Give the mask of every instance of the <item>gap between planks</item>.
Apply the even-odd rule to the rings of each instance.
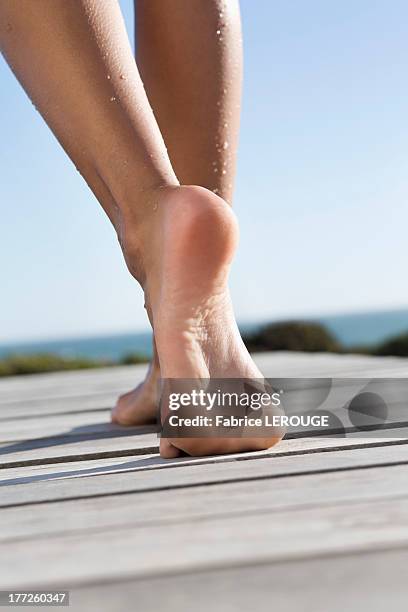
[[[7,542],[72,534],[78,532],[88,533],[119,528],[148,525],[169,525],[186,521],[228,516],[261,515],[266,512],[319,508],[336,505],[407,498],[406,467],[400,465],[385,468],[381,467],[368,471],[362,469],[351,472],[338,472],[328,475],[318,473],[291,477],[290,486],[285,478],[275,479],[268,487],[256,480],[241,482],[220,483],[214,490],[202,485],[198,486],[192,496],[188,489],[174,489],[170,496],[166,490],[143,493],[130,493],[119,496],[114,495],[104,499],[103,503],[93,498],[60,501],[46,506],[31,506],[28,513],[25,506],[0,509],[2,528],[0,542]]]
[[[25,453],[37,454],[41,444],[41,440],[18,443],[14,445],[15,455],[24,455],[18,459],[1,461],[0,466],[0,474],[3,469],[25,467],[58,463],[67,463],[80,460],[92,460],[130,456],[138,456],[147,454],[158,453],[158,444],[153,446],[146,445],[146,440],[136,437],[113,438],[90,440],[92,447],[120,446],[112,450],[85,450],[87,441],[83,440],[74,444],[65,444],[65,455],[57,455],[52,439],[49,440],[50,444],[45,446],[53,448],[54,452],[42,457],[33,459],[24,458]],[[360,441],[360,433],[357,438],[327,438],[323,437],[301,438],[292,440],[286,439],[280,442],[273,450],[256,453],[243,453],[236,455],[213,456],[204,459],[208,462],[216,462],[236,460],[243,460],[247,458],[262,457],[266,454],[272,456],[285,456],[315,452],[329,452],[342,449],[359,449],[364,448],[408,444],[408,439],[403,437],[399,438],[364,438]],[[132,444],[131,448],[123,448],[122,444]],[[62,443],[63,439],[56,441],[56,446]],[[0,456],[4,450],[0,445]],[[151,444],[155,441],[149,438]]]
[[[368,449],[334,451],[330,453],[318,453],[281,457],[264,456],[263,460],[243,461],[221,462],[170,465],[165,469],[156,469],[155,464],[142,458],[131,463],[126,470],[122,465],[102,474],[97,469],[84,475],[80,472],[62,477],[57,473],[54,479],[45,478],[39,487],[38,481],[19,485],[10,485],[3,487],[0,502],[2,508],[88,498],[100,498],[129,493],[141,493],[216,485],[234,482],[263,481],[322,473],[345,472],[408,464],[408,448],[404,446],[390,446]]]
[[[261,520],[251,520],[251,515],[207,518],[169,526],[146,526],[118,529],[109,533],[109,549],[107,550],[106,532],[88,533],[86,538],[82,533],[28,542],[14,542],[2,545],[4,562],[0,572],[2,584],[13,589],[23,585],[29,589],[41,584],[42,588],[55,584],[79,584],[87,580],[153,576],[183,573],[189,571],[303,559],[307,560],[326,555],[337,555],[352,552],[386,550],[406,547],[408,543],[408,498],[325,507],[316,514],[316,508],[290,510],[290,521],[286,511],[265,512]]]

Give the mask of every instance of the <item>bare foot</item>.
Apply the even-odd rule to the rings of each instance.
[[[127,426],[139,426],[151,424],[156,422],[159,402],[160,392],[159,386],[160,382],[160,368],[156,350],[154,350],[154,357],[150,364],[145,380],[134,389],[124,394],[119,397],[115,406],[112,411],[111,416],[112,423]]]
[[[176,187],[163,190],[156,206],[155,227],[149,245],[151,256],[145,255],[146,282],[145,289],[151,308],[157,350],[160,362],[162,378],[263,378],[243,344],[236,324],[227,285],[229,269],[237,246],[238,230],[235,217],[230,208],[221,198],[201,187]],[[173,457],[182,452],[192,455],[206,455],[267,449],[277,443],[283,437],[277,431],[268,438],[242,438],[232,439],[210,438],[177,438],[161,440],[160,452],[163,457]]]

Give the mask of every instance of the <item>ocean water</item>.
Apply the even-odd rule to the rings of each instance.
[[[0,358],[8,354],[50,353],[65,357],[83,357],[91,359],[98,359],[111,361],[115,361],[130,353],[136,353],[150,357],[152,354],[152,337],[150,332],[143,332],[139,333],[133,333],[113,335],[104,335],[93,337],[72,338],[35,342],[8,344],[0,344]]]
[[[66,357],[83,357],[115,361],[130,353],[138,353],[150,357],[152,353],[151,332],[104,335],[96,337],[63,339],[39,342],[0,344],[0,357],[10,354],[51,353]],[[350,314],[334,316],[308,317],[304,319],[323,323],[340,341],[346,347],[361,345],[374,345],[388,338],[408,331],[408,309],[399,310]],[[256,329],[262,324],[251,323],[239,325],[243,333]]]
[[[396,336],[408,331],[408,309],[400,309],[402,310],[362,313],[334,316],[319,317],[317,320],[324,324],[341,342],[346,347],[361,345],[375,345],[391,337]]]

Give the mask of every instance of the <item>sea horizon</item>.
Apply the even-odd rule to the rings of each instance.
[[[116,333],[106,333],[30,341],[0,342],[0,358],[12,354],[51,353],[66,357],[80,357],[112,361],[116,361],[128,354],[136,353],[148,357],[152,355],[151,332],[147,330],[136,332],[132,331]],[[267,324],[287,320],[297,320],[322,323],[338,339],[345,348],[355,346],[365,345],[372,346],[392,337],[408,331],[408,308],[401,309],[360,312],[332,315],[293,317],[286,318],[282,317],[255,322],[240,322],[239,327],[243,334],[253,331]]]

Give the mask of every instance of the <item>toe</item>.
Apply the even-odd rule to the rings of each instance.
[[[110,414],[111,419],[111,423],[114,424],[119,424],[119,423],[116,412],[116,405],[111,411],[111,416]]]
[[[116,405],[112,408],[111,413],[111,423],[119,425],[127,425],[126,418],[128,410],[127,407],[128,401],[128,397],[130,393],[119,396],[117,400]]]
[[[164,438],[161,438],[160,443],[160,455],[162,458],[171,459],[178,457],[182,455],[182,452],[177,448],[170,443],[168,439]]]

